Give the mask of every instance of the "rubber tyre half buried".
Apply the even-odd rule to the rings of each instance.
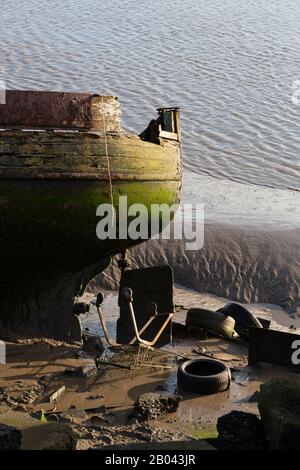
[[[201,328],[217,335],[228,337],[232,337],[233,333],[234,333],[235,323],[234,319],[229,316],[226,316],[222,313],[214,312],[209,310],[198,308],[192,308],[188,310],[186,321],[186,328],[191,329],[195,328],[197,329]]]
[[[194,360],[190,360],[183,363],[179,366],[177,374],[177,380],[178,386],[182,389],[192,393],[203,394],[214,394],[226,390],[230,387],[231,379],[231,373],[229,367],[221,362],[213,359],[198,359]]]
[[[230,303],[221,308],[217,311],[225,315],[230,316],[235,319],[235,330],[239,335],[242,338],[248,342],[249,336],[249,328],[252,327],[263,328],[260,322],[251,312],[241,305],[237,303]]]

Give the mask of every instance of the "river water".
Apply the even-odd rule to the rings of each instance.
[[[6,0],[1,6],[0,49],[0,79],[5,80],[8,88],[77,91],[88,91],[119,96],[123,112],[123,127],[134,132],[141,131],[155,114],[155,108],[162,105],[179,105],[182,110],[182,119],[185,168],[201,175],[279,188],[299,190],[300,97],[295,88],[300,78],[300,2],[293,0],[108,0],[26,0],[22,1]]]

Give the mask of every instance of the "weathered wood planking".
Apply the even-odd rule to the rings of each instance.
[[[0,177],[11,178],[36,178],[71,179],[75,178],[82,179],[107,179],[108,177],[105,137],[100,133],[73,132],[65,133],[47,131],[43,132],[24,132],[15,130],[0,132]],[[117,180],[135,180],[152,181],[173,180],[178,182],[181,178],[181,162],[180,147],[177,142],[164,142],[160,145],[144,141],[137,137],[124,134],[107,134],[106,139],[112,179]]]

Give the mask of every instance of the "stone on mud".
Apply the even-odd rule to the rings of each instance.
[[[22,381],[18,380],[18,381],[11,382],[7,385],[0,385],[0,403],[5,404],[9,407],[16,410],[26,410],[26,406],[33,403],[41,393],[43,389],[41,385],[36,382],[30,381]]]
[[[8,426],[18,430],[21,436],[21,450],[71,450],[76,449],[77,437],[70,424],[47,422],[43,422],[30,416],[29,414],[22,412],[11,410],[1,416],[2,423]]]
[[[282,377],[277,377],[261,385],[260,389],[258,405],[266,437],[271,449],[295,449],[300,450],[300,381]]]
[[[182,398],[182,397],[176,395],[164,393],[152,392],[154,393],[146,393],[139,396],[134,405],[134,416],[140,421],[146,421],[151,419],[155,419],[165,414],[171,413],[176,411]]]
[[[65,423],[69,423],[80,424],[83,422],[88,420],[88,416],[84,409],[83,410],[75,408],[69,408],[68,410],[62,413],[60,413],[59,418],[59,422]]]
[[[3,424],[0,423],[0,450],[16,450],[20,449],[21,443],[21,435],[20,431],[15,428],[14,427]]]
[[[266,448],[266,443],[264,437],[262,424],[259,418],[253,414],[240,411],[233,411],[219,418],[217,424],[217,429],[219,434],[218,439],[218,448],[225,450],[257,450]]]

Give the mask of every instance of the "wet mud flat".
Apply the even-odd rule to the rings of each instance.
[[[130,258],[133,270],[148,266],[169,264],[173,269],[175,281],[189,289],[202,293],[209,293],[241,303],[252,304],[262,303],[276,305],[283,308],[287,314],[295,312],[300,306],[300,261],[299,256],[300,248],[299,228],[284,230],[274,227],[226,225],[216,223],[210,224],[206,220],[204,230],[204,244],[202,249],[196,250],[186,250],[186,240],[152,240],[130,249]],[[110,265],[90,283],[87,289],[94,292],[103,288],[112,289],[118,289],[120,274],[116,256]]]
[[[258,416],[257,395],[261,384],[274,377],[290,377],[300,381],[299,373],[282,367],[260,364],[255,367],[248,367],[248,347],[246,343],[210,336],[204,337],[197,332],[188,332],[184,326],[187,309],[178,307],[173,324],[173,343],[142,357],[129,352],[101,351],[83,346],[39,339],[7,344],[7,365],[0,365],[0,423],[15,427],[21,431],[23,448],[44,449],[55,448],[97,449],[112,448],[117,449],[143,447],[150,449],[159,446],[181,449],[213,449],[217,433],[217,419],[233,410],[248,412]],[[183,358],[197,358],[206,356],[221,360],[231,368],[232,380],[230,389],[211,395],[199,395],[186,392],[177,387],[177,368]],[[176,411],[144,422],[136,418],[134,404],[141,395],[149,392],[178,395],[182,398]],[[176,288],[175,297],[189,307],[187,299],[194,305],[196,300],[191,292]],[[256,306],[255,314],[272,320],[271,314],[273,306]],[[222,299],[207,295],[202,297],[202,305],[218,306],[223,303]],[[106,295],[107,302],[114,306],[116,294],[111,292]],[[95,333],[96,319],[89,323],[89,334]],[[114,316],[112,313],[111,326],[113,335]],[[195,294],[199,305],[201,294]]]

